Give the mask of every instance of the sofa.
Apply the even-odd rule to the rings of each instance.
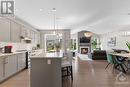
[[[92,54],[92,60],[107,60],[107,55],[105,50],[94,50]]]

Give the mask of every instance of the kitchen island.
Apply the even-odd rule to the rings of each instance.
[[[63,57],[62,53],[58,53],[57,52],[53,53],[43,53],[36,56],[34,56],[30,58],[31,60],[31,87],[62,87],[62,82],[61,67],[61,60]]]

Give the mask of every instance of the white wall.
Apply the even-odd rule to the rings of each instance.
[[[101,49],[106,50],[117,49],[121,49],[128,50],[127,45],[126,47],[126,42],[130,42],[130,36],[121,36],[120,33],[124,31],[114,31],[116,32],[105,33],[107,34],[100,35],[101,43]],[[116,46],[108,46],[107,41],[108,43],[108,39],[111,37],[116,37]],[[129,31],[130,31],[130,30],[129,29]]]

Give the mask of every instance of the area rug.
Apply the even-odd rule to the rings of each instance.
[[[77,54],[78,57],[82,60],[87,60],[91,61],[92,59],[87,56],[89,55],[83,54]]]

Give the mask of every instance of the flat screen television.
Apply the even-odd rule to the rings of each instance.
[[[85,37],[81,37],[80,39],[80,43],[90,43],[90,38]]]

